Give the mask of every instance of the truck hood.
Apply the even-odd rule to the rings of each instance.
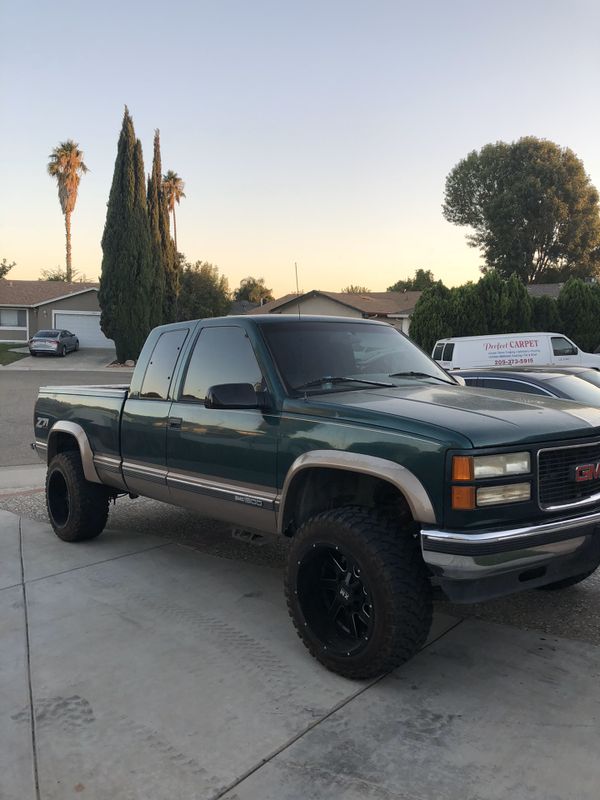
[[[435,438],[460,440],[466,438],[475,447],[486,447],[537,442],[600,435],[600,409],[589,407],[573,401],[541,398],[525,394],[455,386],[436,386],[421,383],[417,385],[334,393],[327,395],[313,395],[304,402],[304,414],[309,409],[317,414],[355,422],[408,431],[419,429],[422,434]]]

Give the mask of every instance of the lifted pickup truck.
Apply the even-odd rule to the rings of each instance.
[[[328,668],[353,679],[384,673],[413,656],[427,639],[432,617],[432,587],[438,587],[454,602],[472,602],[532,588],[561,588],[584,580],[600,563],[600,411],[572,402],[463,387],[410,341],[387,324],[343,318],[256,315],[177,323],[153,329],[144,347],[129,386],[42,387],[35,409],[35,449],[48,464],[46,491],[50,522],[60,539],[73,542],[98,536],[106,524],[110,498],[141,495],[192,509],[243,530],[291,537],[285,588],[290,615],[308,650]]]

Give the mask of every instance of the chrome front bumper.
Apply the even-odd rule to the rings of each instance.
[[[474,531],[470,533],[423,528],[421,532],[421,542],[423,557],[440,586],[451,599],[466,602],[473,602],[546,584],[591,570],[600,563],[600,511],[572,518],[533,525],[492,531]]]

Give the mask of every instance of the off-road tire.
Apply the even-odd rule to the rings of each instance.
[[[593,569],[580,574],[538,587],[539,590],[548,591],[556,591],[571,587],[585,580],[589,577],[596,571],[597,567]]]
[[[311,654],[329,670],[351,679],[372,678],[387,672],[407,661],[416,654],[426,641],[432,623],[432,590],[417,540],[412,531],[404,529],[370,509],[359,507],[344,507],[317,514],[304,523],[293,538],[285,576],[285,592],[289,612],[298,634]],[[373,615],[372,629],[361,650],[350,655],[340,652],[339,647],[332,649],[306,619],[311,613],[305,611],[313,601],[301,597],[304,571],[309,563],[313,548],[339,548],[350,556],[360,568],[360,574],[372,600],[371,611]]]
[[[85,478],[79,452],[67,451],[54,456],[48,468],[46,480],[46,501],[49,518],[54,531],[62,541],[73,542],[88,540],[97,537],[103,530],[107,521],[110,496],[108,490],[102,485],[89,482]]]

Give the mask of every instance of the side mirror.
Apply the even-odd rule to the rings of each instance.
[[[457,375],[452,373],[450,373],[452,377],[458,384],[462,386],[466,386],[466,383],[464,379],[461,375]]]
[[[243,383],[233,383],[231,384],[223,384],[211,386],[207,392],[205,400],[205,407],[215,409],[242,409],[265,408],[267,404],[266,397],[264,392],[257,392],[251,384]]]

